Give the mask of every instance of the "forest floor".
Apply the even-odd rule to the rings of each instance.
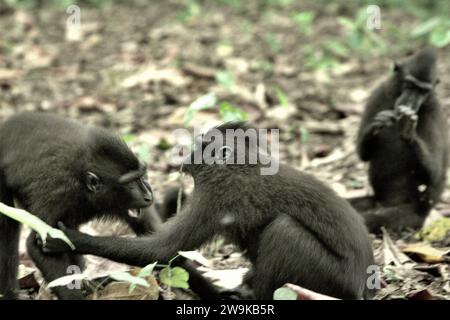
[[[109,128],[123,135],[140,157],[149,163],[149,179],[157,195],[178,177],[178,169],[172,158],[173,130],[221,122],[224,116],[216,107],[198,112],[188,124],[183,117],[190,104],[206,94],[215,92],[219,103],[241,108],[259,128],[280,128],[280,160],[313,174],[346,198],[371,193],[367,178],[367,165],[360,161],[355,152],[355,136],[366,99],[376,84],[391,71],[392,62],[417,48],[406,41],[392,50],[343,54],[334,59],[328,59],[323,48],[332,43],[337,52],[335,39],[346,39],[346,30],[336,21],[339,15],[353,16],[355,10],[350,7],[322,8],[308,2],[294,5],[288,8],[261,8],[258,1],[248,1],[242,8],[213,4],[197,8],[187,8],[178,1],[150,1],[148,5],[112,5],[101,8],[81,8],[81,34],[68,34],[65,27],[68,16],[63,9],[53,8],[31,11],[0,7],[0,121],[21,110],[43,110],[62,114]],[[377,263],[381,266],[385,286],[376,296],[380,299],[448,299],[450,295],[448,255],[450,243],[448,236],[432,243],[424,242],[416,236],[416,230],[399,234],[386,234],[373,240]],[[213,277],[220,278],[223,285],[228,286],[242,274],[248,264],[234,247],[217,241],[202,251],[211,264],[204,268]],[[450,70],[449,47],[439,51],[441,83],[437,90],[444,108],[450,106]],[[293,11],[316,11],[312,34],[301,29],[291,17]],[[410,28],[414,19],[400,12],[392,11],[382,15],[386,23],[404,29]],[[450,213],[450,187],[446,188],[442,200],[431,215],[433,220]],[[93,274],[114,270],[120,267],[104,261],[88,268]],[[101,227],[97,224],[89,227],[117,235],[119,227],[105,224]],[[35,271],[22,247],[21,262]],[[380,37],[394,41],[387,27],[379,32]],[[30,276],[26,276],[21,285],[26,288]],[[68,41],[78,36],[81,41]]]

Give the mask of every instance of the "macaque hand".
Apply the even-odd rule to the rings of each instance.
[[[405,105],[401,105],[396,109],[397,115],[397,119],[398,125],[402,138],[403,138],[409,141],[413,140],[416,132],[418,117],[415,111],[411,108]]]
[[[390,127],[396,122],[396,118],[397,116],[394,110],[383,110],[376,114],[371,125],[370,132],[371,130],[372,135],[378,135],[382,129]]]
[[[47,234],[45,241],[37,234],[36,237],[36,243],[41,249],[44,253],[53,254],[63,253],[68,252],[72,252],[73,250],[69,245],[69,244],[62,240],[58,238],[54,238]],[[78,231],[67,229],[63,223],[59,221],[58,228],[71,240],[71,233],[78,232]]]

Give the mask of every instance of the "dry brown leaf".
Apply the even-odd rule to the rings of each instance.
[[[403,248],[402,251],[405,253],[419,257],[423,261],[429,263],[435,263],[442,262],[446,259],[444,258],[450,251],[450,250],[445,250],[447,251],[437,249],[426,243],[414,243],[416,244],[411,244]]]
[[[287,284],[286,287],[287,287],[294,291],[298,295],[297,299],[300,300],[339,300],[339,299],[329,296],[318,293],[299,286],[291,284]]]
[[[279,106],[272,108],[268,109],[266,113],[266,117],[270,119],[272,121],[277,124],[282,124],[284,123],[297,114],[298,111],[297,111],[296,107],[292,105],[289,105],[285,107],[283,106]]]
[[[161,69],[157,69],[151,66],[127,78],[122,82],[122,86],[126,88],[130,88],[135,87],[139,85],[144,85],[150,82],[162,83],[166,83],[175,87],[183,87],[187,85],[190,81],[178,70],[173,68]]]
[[[382,227],[383,239],[383,247],[384,261],[384,265],[388,265],[393,264],[397,266],[399,266],[403,265],[407,263],[413,263],[413,261],[407,256],[395,245],[387,231],[383,228]]]
[[[127,282],[113,282],[107,285],[104,289],[100,290],[95,294],[88,296],[87,299],[92,300],[157,300],[159,296],[159,287],[157,282],[155,278],[151,276],[146,278],[146,279],[150,286],[148,288],[140,286],[136,286],[136,288],[130,294],[129,289],[131,284]]]
[[[186,258],[187,258],[199,264],[209,268],[212,268],[212,262],[204,257],[199,251],[195,250],[193,251],[180,251],[179,254]]]
[[[20,76],[21,76],[22,72],[18,70],[10,69],[0,69],[0,81],[7,81],[14,80]]]
[[[409,299],[407,300],[434,300],[434,298],[431,292],[427,289],[423,289],[421,290],[414,291],[405,296]]]
[[[242,284],[243,276],[248,272],[248,268],[241,268],[222,270],[215,270],[204,267],[199,267],[198,270],[201,271],[205,271],[203,275],[207,278],[211,279],[214,283],[216,285],[220,287],[228,289],[232,289]]]
[[[18,51],[23,50],[24,57],[24,61],[27,68],[31,69],[38,68],[45,68],[50,66],[53,62],[55,57],[54,53],[47,52],[44,48],[36,45],[32,46],[24,46],[16,48]]]
[[[91,96],[82,96],[69,103],[68,107],[79,109],[83,111],[98,111],[111,112],[115,111],[115,106],[109,103],[107,103],[100,101],[96,98]]]
[[[186,73],[197,77],[211,79],[215,79],[216,74],[217,70],[206,66],[200,65],[193,63],[187,62],[182,65],[182,70]]]
[[[81,27],[81,25],[73,24],[66,24],[65,35],[65,40],[69,42],[78,42],[83,40],[83,31]]]

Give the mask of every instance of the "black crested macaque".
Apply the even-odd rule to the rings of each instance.
[[[395,65],[393,75],[373,92],[367,104],[359,130],[357,145],[358,154],[363,161],[369,162],[369,179],[374,191],[374,196],[350,199],[351,203],[363,216],[370,231],[376,233],[383,227],[397,231],[407,228],[420,228],[431,209],[439,199],[444,189],[448,159],[448,137],[446,117],[439,103],[434,89],[438,82],[436,66],[436,53],[431,49],[424,49]]]
[[[10,206],[14,205],[15,198],[24,208],[54,227],[60,220],[72,228],[77,228],[82,224],[96,218],[105,217],[118,218],[125,221],[138,233],[143,232],[141,218],[132,213],[140,213],[141,209],[150,206],[153,200],[152,191],[146,179],[146,168],[121,139],[102,128],[87,126],[58,116],[41,113],[24,113],[12,117],[0,127],[0,201]],[[0,213],[0,293],[2,299],[16,299],[18,258],[18,249],[20,224]],[[52,255],[44,255],[35,240],[36,235],[33,231],[27,241],[27,251],[48,282],[67,275],[67,267],[71,265],[83,266],[79,255],[71,253]],[[52,290],[61,299],[83,299],[82,290],[57,287]]]
[[[115,237],[95,237],[60,226],[76,247],[76,253],[97,255],[128,264],[143,266],[154,261],[166,262],[181,251],[196,249],[219,234],[224,235],[245,251],[253,266],[252,270],[246,275],[245,283],[252,288],[255,299],[272,299],[274,290],[289,282],[328,295],[345,299],[370,298],[374,292],[365,285],[368,278],[367,268],[375,263],[367,230],[362,219],[350,205],[329,188],[311,176],[300,172],[286,165],[280,165],[278,172],[271,175],[262,175],[260,169],[267,164],[259,160],[268,156],[257,150],[258,143],[247,137],[242,148],[242,138],[231,141],[223,138],[226,133],[235,133],[240,136],[258,132],[240,123],[227,123],[207,132],[199,141],[195,150],[184,164],[182,170],[192,175],[194,179],[194,190],[179,214],[170,219],[154,234],[134,239]],[[71,250],[68,246],[57,239],[48,239],[43,251],[56,252]],[[254,163],[248,160],[255,155],[259,158]],[[244,157],[244,164],[239,164],[236,159]]]

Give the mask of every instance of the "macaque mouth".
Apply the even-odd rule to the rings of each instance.
[[[128,215],[133,218],[138,218],[140,217],[142,213],[142,209],[140,208],[136,209],[128,209]]]

